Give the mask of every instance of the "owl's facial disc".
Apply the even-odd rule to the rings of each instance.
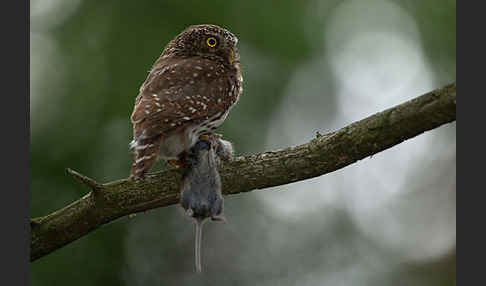
[[[229,65],[233,65],[239,62],[239,54],[236,45],[238,40],[234,34],[223,28],[209,24],[205,24],[201,25],[195,25],[189,27],[174,38],[165,50],[164,53],[166,57],[170,54],[174,54],[184,56],[191,56],[216,57],[229,64]]]

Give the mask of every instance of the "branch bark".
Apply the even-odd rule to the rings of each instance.
[[[317,132],[316,138],[307,143],[297,146],[244,157],[236,157],[220,166],[224,195],[234,194],[286,184],[319,176],[337,170],[364,158],[389,148],[417,135],[456,120],[456,84],[453,83],[381,112],[349,125],[339,130],[323,135]],[[85,196],[65,207],[46,216],[31,219],[31,262],[85,235],[99,227],[120,217],[158,207],[162,207],[178,203],[179,199],[179,184],[181,177],[181,169],[171,169],[147,175],[146,179],[133,182],[127,179],[101,184],[68,168],[69,173],[92,190]]]

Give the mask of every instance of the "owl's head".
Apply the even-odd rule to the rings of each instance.
[[[167,45],[162,54],[162,56],[198,56],[218,60],[233,65],[239,62],[239,54],[236,46],[238,39],[234,34],[225,29],[215,25],[209,24],[204,24],[200,25],[194,25],[187,28],[178,35]]]

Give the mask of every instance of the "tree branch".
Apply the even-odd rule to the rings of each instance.
[[[456,84],[454,83],[433,91],[397,106],[378,113],[333,132],[323,135],[317,132],[317,137],[306,144],[244,157],[237,157],[222,164],[220,170],[223,186],[223,192],[227,195],[286,184],[322,175],[336,170],[384,150],[422,133],[456,120]],[[179,184],[181,177],[181,169],[171,169],[147,175],[144,180],[132,181],[124,179],[104,184],[100,184],[93,180],[68,168],[68,172],[81,182],[93,190],[80,199],[63,208],[43,217],[31,219],[31,262],[83,236],[104,224],[126,215],[178,203],[179,197]]]
[[[80,182],[90,187],[94,193],[97,193],[102,187],[101,185],[94,180],[75,171],[70,168],[67,168],[66,171],[76,179]]]

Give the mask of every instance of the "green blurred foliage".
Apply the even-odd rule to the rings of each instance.
[[[269,118],[279,106],[286,84],[294,70],[324,49],[320,37],[313,36],[325,29],[325,19],[340,1],[225,1],[159,1],[100,1],[86,0],[81,2],[72,15],[49,32],[58,43],[57,55],[64,66],[64,70],[54,70],[56,65],[46,67],[47,72],[35,93],[39,98],[31,116],[31,192],[30,213],[32,217],[45,215],[70,203],[90,191],[65,174],[64,168],[70,167],[102,182],[127,177],[132,158],[127,146],[131,138],[131,126],[129,119],[138,90],[152,64],[168,41],[186,27],[193,24],[212,23],[228,28],[238,36],[245,80],[243,96],[219,131],[235,143],[237,154],[246,154],[262,151]],[[170,232],[171,219],[179,215],[174,207],[142,213],[134,219],[120,219],[103,227],[30,265],[31,285],[127,285],[124,273],[128,267],[124,249],[124,240],[128,229],[147,216],[155,216],[160,222],[160,228],[145,231],[160,232],[160,249],[154,249],[152,255],[165,255],[172,268],[161,272],[168,285],[196,281],[180,279],[179,275],[192,266],[192,240],[182,246],[176,243],[181,234]],[[405,8],[415,18],[421,34],[425,52],[436,73],[438,86],[455,79],[456,28],[455,1],[395,1]],[[269,220],[263,208],[251,194],[227,199],[227,208],[246,215],[234,218],[234,225],[244,225],[246,221]],[[338,218],[333,235],[346,241],[351,240],[356,231],[344,215],[333,214]],[[259,252],[257,240],[268,230],[248,227],[247,237],[256,241],[234,246],[242,251]],[[297,256],[305,248],[313,248],[312,244],[288,249],[301,264],[307,258]],[[264,276],[279,277],[291,269],[280,269],[273,273],[256,273],[255,281]],[[222,273],[221,284],[238,281],[238,273]],[[447,285],[448,276],[433,279],[430,285]],[[323,13],[314,13],[313,7],[326,7]],[[207,229],[208,241],[216,234]],[[192,231],[189,223],[178,218],[177,222],[188,223],[187,231]],[[139,285],[154,285],[150,282],[139,281]],[[236,251],[227,250],[227,255],[237,255]],[[329,93],[329,103],[337,100]],[[269,253],[270,261],[279,259]],[[243,235],[236,230],[230,236]],[[327,235],[325,229],[316,237]],[[215,285],[207,281],[203,285]]]

